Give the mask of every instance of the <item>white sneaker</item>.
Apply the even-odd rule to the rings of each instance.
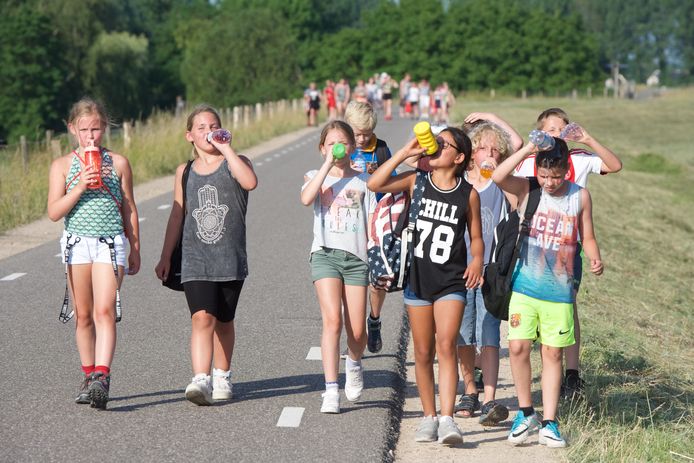
[[[361,366],[350,368],[346,366],[345,371],[346,381],[344,391],[347,399],[352,402],[358,401],[360,399],[363,389],[363,367]]]
[[[202,373],[193,377],[192,382],[186,387],[185,394],[185,398],[189,401],[198,405],[212,405],[212,400],[211,379],[209,375]]]
[[[327,413],[336,414],[340,412],[339,402],[340,398],[338,389],[327,391],[322,394],[323,401],[320,412],[323,413]]]
[[[461,430],[458,427],[451,416],[441,416],[438,421],[439,421],[437,432],[438,438],[438,442],[447,445],[455,445],[463,443],[463,438]]]
[[[213,371],[213,386],[212,399],[216,401],[229,400],[233,397],[233,386],[230,377],[230,371],[226,371],[214,368]]]

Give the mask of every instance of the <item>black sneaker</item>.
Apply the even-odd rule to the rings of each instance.
[[[90,378],[91,383],[89,386],[89,394],[91,402],[91,407],[105,410],[109,398],[110,380],[110,374],[106,374],[102,372],[93,372]]]
[[[475,382],[476,388],[478,392],[484,392],[484,388],[483,375],[481,369],[477,368],[475,368]]]
[[[581,399],[584,395],[584,388],[585,382],[577,375],[569,375],[565,377],[563,382],[561,386],[561,397],[567,400]]]
[[[368,336],[367,347],[370,353],[377,353],[382,349],[381,328],[381,321],[372,319],[370,315],[367,319],[367,326]]]
[[[89,390],[89,387],[91,383],[91,376],[85,374],[82,382],[80,388],[79,392],[75,400],[75,403],[80,404],[90,404],[91,402]]]

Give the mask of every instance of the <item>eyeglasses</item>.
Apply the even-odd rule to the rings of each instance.
[[[454,148],[459,154],[461,151],[457,146],[444,140],[443,137],[439,136],[435,138],[437,142],[440,145],[442,150],[447,148],[450,147]]]

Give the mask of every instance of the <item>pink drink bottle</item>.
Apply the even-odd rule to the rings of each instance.
[[[213,140],[218,143],[223,144],[227,144],[231,142],[232,136],[230,132],[225,129],[218,129],[214,131],[207,134],[207,141],[210,142]]]

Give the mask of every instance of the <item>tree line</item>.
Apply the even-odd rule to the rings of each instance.
[[[689,83],[694,72],[694,2],[671,0],[173,0],[0,0],[3,13],[0,18],[0,139],[13,143],[21,134],[35,138],[46,129],[62,130],[69,105],[86,93],[104,100],[116,121],[146,117],[154,108],[171,109],[178,95],[192,102],[205,101],[225,107],[299,96],[308,82],[345,77],[351,81],[384,71],[398,78],[408,71],[414,79],[426,78],[434,82],[447,81],[453,90],[562,91],[589,86],[600,87],[615,63],[628,78],[641,82],[656,68],[665,84]]]

